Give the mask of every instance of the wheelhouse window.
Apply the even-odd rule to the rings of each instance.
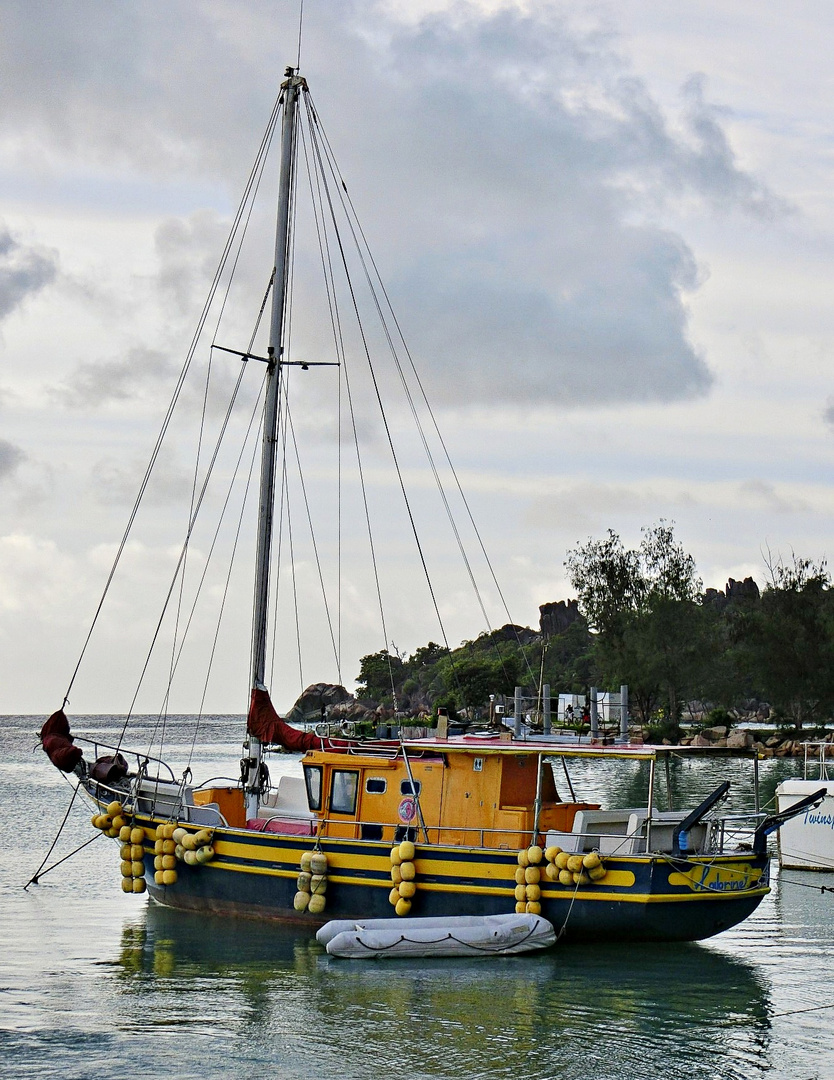
[[[417,780],[412,782],[409,778],[401,781],[400,788],[401,795],[410,795],[419,796],[421,791],[421,781]]]
[[[334,769],[332,775],[330,805],[330,810],[335,813],[356,814],[359,774],[358,770],[344,770]]]
[[[387,781],[385,778],[373,777],[368,777],[365,782],[365,791],[368,793],[385,793],[387,789]]]
[[[317,811],[321,809],[322,791],[322,767],[313,765],[303,765],[304,775],[307,794],[308,804],[310,811]]]

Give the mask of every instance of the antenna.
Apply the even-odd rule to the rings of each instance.
[[[296,71],[300,71],[300,69],[302,34],[304,0],[300,0],[299,26],[298,35],[298,46]]]

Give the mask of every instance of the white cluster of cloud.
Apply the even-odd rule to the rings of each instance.
[[[698,264],[686,240],[661,223],[662,204],[688,198],[704,200],[727,212],[759,216],[775,213],[780,205],[763,184],[737,165],[717,110],[708,101],[700,76],[686,81],[679,115],[670,119],[604,36],[571,28],[557,5],[500,9],[490,16],[464,3],[408,26],[367,2],[319,4],[310,12],[305,46],[322,115],[339,148],[347,148],[347,175],[371,174],[371,196],[386,203],[369,230],[379,235],[392,291],[437,388],[479,403],[507,395],[520,402],[676,399],[706,393],[713,378],[691,336],[685,300],[699,284]],[[223,186],[238,182],[262,119],[250,105],[264,99],[263,70],[278,70],[288,38],[258,37],[268,14],[261,4],[172,4],[163,29],[154,3],[136,3],[129,12],[93,1],[51,18],[49,34],[19,8],[5,35],[9,94],[0,130],[23,148],[45,144],[56,162],[112,162],[149,181],[171,172]],[[168,219],[158,227],[159,281],[169,305],[194,310],[194,268],[182,242],[219,249],[217,219],[204,210],[190,220]],[[99,374],[88,361],[76,374],[79,399],[130,393],[132,379],[112,365]],[[220,57],[235,77],[222,74]],[[212,267],[202,265],[201,285]]]

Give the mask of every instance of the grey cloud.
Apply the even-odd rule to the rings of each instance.
[[[310,86],[415,351],[436,387],[475,403],[509,399],[561,404],[618,400],[669,400],[706,393],[711,383],[710,368],[689,335],[686,297],[700,285],[696,259],[685,240],[659,225],[665,206],[677,199],[698,203],[702,212],[737,212],[764,217],[779,211],[780,201],[737,165],[717,108],[708,102],[700,76],[686,82],[682,116],[668,119],[607,37],[570,29],[553,3],[538,3],[526,14],[505,9],[488,16],[466,3],[406,26],[372,0],[322,1],[307,12],[304,47]],[[262,0],[220,0],[206,7],[172,0],[162,21],[155,4],[139,0],[124,11],[100,0],[86,0],[69,9],[34,0],[5,27],[4,70],[8,72],[0,123],[72,154],[125,162],[149,176],[174,169],[237,189],[259,134],[271,89],[263,71],[278,73],[295,54],[296,16]],[[188,308],[208,270],[202,255],[186,255],[187,245],[206,252],[220,237],[219,218],[208,213],[159,231],[160,284],[171,304]],[[135,380],[123,363],[83,365],[74,381],[75,398],[126,396]],[[297,303],[293,328],[299,342],[322,353],[320,315]]]
[[[61,404],[70,408],[89,408],[113,402],[128,400],[161,384],[168,388],[178,368],[166,354],[146,348],[131,348],[123,358],[108,360],[82,362],[61,386],[50,388],[50,394]]]
[[[558,527],[563,533],[571,528],[579,535],[599,530],[608,522],[624,516],[650,512],[651,508],[657,504],[657,497],[650,491],[636,491],[608,484],[585,483],[568,487],[558,492],[542,496],[531,501],[524,514],[525,522],[535,528],[550,531]]]
[[[548,277],[519,274],[502,277],[503,253],[482,251],[456,263],[435,256],[412,268],[409,277],[397,281],[393,291],[402,304],[409,296],[417,325],[414,332],[422,354],[431,362],[430,378],[440,390],[452,377],[442,361],[454,358],[454,380],[466,400],[571,403],[634,399],[672,400],[704,393],[712,381],[708,367],[687,340],[680,290],[691,284],[695,271],[690,253],[671,236],[660,236],[648,230],[632,230],[621,237],[621,251],[608,253],[605,275],[582,269],[567,272],[561,282],[553,272]]]
[[[0,225],[0,319],[7,317],[28,297],[36,294],[55,279],[57,272],[57,257],[55,253],[36,246],[25,245],[15,239],[5,226]]]
[[[157,228],[155,244],[159,267],[156,285],[167,307],[172,307],[177,314],[192,317],[206,295],[230,228],[230,221],[210,210],[196,212],[187,219],[169,218]]]
[[[739,168],[725,132],[720,124],[721,110],[705,100],[706,81],[703,75],[694,74],[684,83],[683,92],[686,104],[685,119],[689,130],[696,140],[696,146],[690,155],[682,151],[682,160],[693,181],[702,192],[724,205],[740,207],[759,217],[767,218],[790,210],[788,203],[776,196],[757,180]]]
[[[780,495],[776,490],[773,484],[759,479],[751,479],[739,484],[739,491],[742,497],[755,503],[772,512],[782,514],[802,512],[807,512],[813,508],[806,500],[796,497],[788,499]]]
[[[12,475],[25,458],[24,452],[16,445],[6,440],[0,439],[0,481]]]
[[[822,414],[824,423],[834,431],[834,397],[830,397]]]
[[[105,504],[116,503],[131,505],[135,499],[147,465],[146,461],[139,459],[125,466],[108,459],[101,459],[91,469],[91,482],[97,500]],[[176,461],[172,451],[164,448],[157,458],[145,497],[150,505],[172,504],[182,506],[192,490],[193,476]]]

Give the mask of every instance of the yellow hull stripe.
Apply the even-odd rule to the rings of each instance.
[[[551,901],[563,900],[610,901],[645,904],[668,903],[684,903],[696,901],[762,897],[770,892],[770,887],[726,891],[702,888],[688,893],[648,894],[623,891],[612,891],[603,887],[609,881],[607,877],[601,888],[573,890],[569,885],[559,890],[551,888],[542,888],[542,900]],[[512,899],[515,886],[514,879],[503,886],[488,886],[462,885],[458,883],[420,882],[418,877],[416,883],[418,891],[467,895],[500,895]],[[214,860],[202,868],[277,877],[292,878],[297,876],[297,871],[289,871],[263,867],[247,867],[236,865],[224,865],[220,860]],[[392,881],[359,879],[331,872],[328,876],[331,883],[352,886],[358,885],[390,891],[393,886]],[[615,873],[625,881],[609,882],[626,888],[634,882],[634,876],[627,872],[609,872],[609,878]]]

